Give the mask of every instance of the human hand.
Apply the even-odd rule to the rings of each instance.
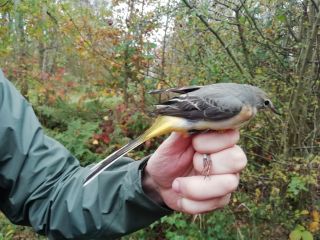
[[[237,187],[239,182],[239,173],[245,166],[247,162],[246,156],[243,151],[239,146],[235,145],[239,139],[239,132],[235,130],[232,130],[221,133],[215,132],[204,133],[193,136],[184,136],[178,133],[172,133],[171,136],[162,143],[149,160],[145,169],[143,180],[143,187],[146,193],[159,203],[163,202],[169,207],[174,210],[192,214],[197,214],[207,212],[225,206],[229,202],[231,194]],[[212,167],[207,178],[203,174],[204,167],[203,160],[203,154],[210,155],[212,162]]]

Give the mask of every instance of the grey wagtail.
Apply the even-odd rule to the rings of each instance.
[[[166,92],[175,93],[179,95],[157,105],[154,113],[158,116],[152,126],[141,135],[110,155],[106,158],[91,168],[91,172],[85,180],[84,186],[91,182],[93,179],[127,153],[146,141],[154,137],[162,135],[173,131],[182,132],[213,130],[237,129],[251,120],[260,109],[269,109],[276,113],[276,109],[266,93],[259,88],[251,85],[231,83],[219,83],[203,86],[195,86],[180,88],[174,88],[163,90],[156,90],[149,92],[152,94],[158,94]]]

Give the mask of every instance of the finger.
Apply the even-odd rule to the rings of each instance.
[[[178,178],[173,181],[172,186],[173,190],[178,193],[181,197],[200,201],[223,196],[236,190],[238,186],[239,182],[239,174],[223,174],[221,175],[212,175],[205,178],[204,176],[198,176],[184,177]]]
[[[211,166],[210,170],[209,175],[220,174],[235,173],[239,172],[244,169],[247,163],[247,158],[243,150],[238,146],[236,145],[232,147],[215,153],[211,154],[210,155],[209,161],[211,161]],[[195,170],[200,173],[204,172],[204,168],[205,168],[203,159],[204,155],[196,152],[194,155],[193,162]]]
[[[188,136],[175,132],[173,132],[159,147],[157,150],[157,152],[165,152],[169,155],[174,155],[174,154],[182,152],[187,149],[190,145],[192,140],[190,136]]]
[[[179,209],[178,208],[179,211],[191,214],[197,214],[204,213],[217,209],[217,208],[221,208],[227,205],[230,201],[231,194],[230,194],[225,195],[225,196],[203,201],[195,201],[190,199],[184,198],[178,199],[178,201],[177,205]]]
[[[196,152],[203,153],[210,153],[217,152],[232,146],[236,144],[238,141],[240,136],[238,130],[227,130],[229,131],[219,132],[214,132],[202,133],[197,135],[193,137],[192,142],[194,148]]]

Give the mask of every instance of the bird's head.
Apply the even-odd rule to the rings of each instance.
[[[272,102],[266,93],[259,88],[255,87],[254,87],[252,92],[254,96],[253,96],[252,100],[254,104],[253,104],[258,110],[263,109],[269,109],[273,112],[279,115],[280,114],[277,110]]]

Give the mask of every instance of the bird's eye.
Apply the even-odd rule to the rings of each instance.
[[[270,104],[270,100],[265,100],[264,103],[265,106],[269,106]]]

